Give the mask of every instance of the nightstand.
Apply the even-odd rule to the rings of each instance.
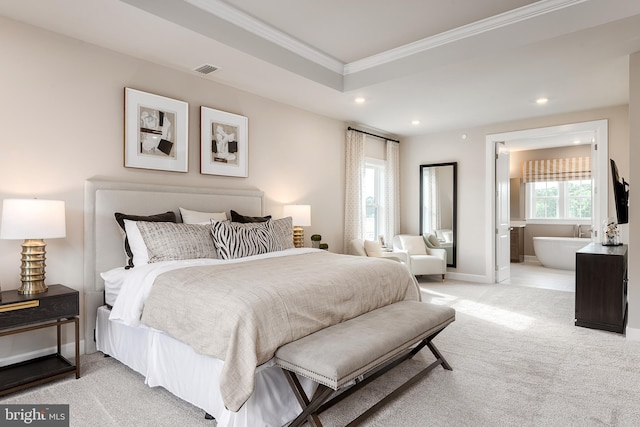
[[[0,367],[0,396],[32,386],[54,380],[75,373],[76,378],[80,378],[79,321],[79,292],[75,290],[62,285],[50,285],[47,292],[37,294],[21,295],[15,290],[2,292],[2,299],[0,303],[0,337],[22,333],[55,326],[57,330],[57,352],[52,354],[2,367]],[[61,326],[74,323],[75,333],[75,365],[61,355]]]

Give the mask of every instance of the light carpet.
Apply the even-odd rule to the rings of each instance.
[[[627,341],[623,335],[573,326],[574,293],[512,285],[463,283],[448,280],[447,283],[422,283],[424,300],[455,307],[457,319],[433,341],[454,369],[447,372],[439,367],[367,420],[365,426],[640,426],[640,343]],[[83,356],[83,377],[78,380],[71,378],[31,389],[0,399],[0,403],[70,403],[71,426],[215,426],[215,422],[204,420],[202,411],[178,399],[161,388],[148,388],[140,376],[113,359],[94,354]],[[424,349],[420,354],[322,414],[321,419],[326,427],[343,426],[435,358]]]

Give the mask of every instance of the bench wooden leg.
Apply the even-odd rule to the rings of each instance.
[[[444,329],[441,329],[423,340],[416,346],[408,350],[369,373],[361,380],[356,380],[356,383],[344,391],[338,392],[329,387],[319,384],[314,396],[309,400],[295,373],[282,369],[297,399],[303,410],[294,421],[290,423],[287,427],[297,427],[308,421],[311,426],[322,427],[318,414],[329,408],[358,390],[370,382],[407,360],[412,358],[422,349],[427,346],[434,356],[436,360],[416,374],[385,397],[356,418],[347,426],[352,427],[359,425],[379,408],[395,398],[438,366],[441,366],[448,371],[453,369],[431,341]]]
[[[307,396],[295,373],[282,369],[303,411],[296,419],[290,423],[288,427],[296,427],[301,425],[307,420],[312,427],[322,427],[322,425],[317,414],[319,413],[318,408],[321,405],[334,393],[334,390],[321,384],[318,385],[318,387],[311,400]]]

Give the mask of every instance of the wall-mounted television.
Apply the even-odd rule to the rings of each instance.
[[[610,158],[611,168],[611,172],[614,195],[617,217],[618,224],[624,224],[628,223],[628,210],[629,188],[629,184],[624,179],[619,177],[618,169],[614,160]]]

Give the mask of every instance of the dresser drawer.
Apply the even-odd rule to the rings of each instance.
[[[47,292],[38,294],[24,295],[19,295],[17,291],[6,291],[2,293],[2,301],[0,301],[0,329],[6,329],[27,324],[78,316],[79,314],[79,292],[62,285],[50,285]]]

